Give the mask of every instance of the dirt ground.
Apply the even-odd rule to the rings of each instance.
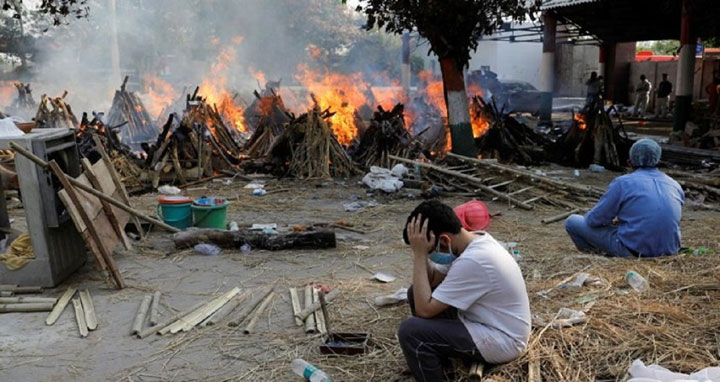
[[[317,223],[334,223],[341,220],[366,234],[337,230],[338,247],[332,250],[279,252],[226,250],[217,256],[204,256],[173,248],[170,234],[155,230],[145,242],[137,243],[132,251],[118,250],[115,257],[128,286],[119,292],[104,280],[91,260],[65,283],[43,294],[58,297],[70,286],[91,291],[100,327],[84,339],[79,337],[72,309],[66,309],[54,327],[43,324],[48,313],[17,313],[0,315],[0,381],[299,381],[290,371],[290,361],[301,357],[321,367],[336,381],[410,381],[394,333],[400,321],[410,313],[406,306],[375,307],[374,298],[410,285],[410,253],[401,240],[401,224],[420,199],[409,198],[406,194],[368,196],[356,179],[334,182],[268,180],[266,196],[253,197],[240,180],[230,185],[211,183],[193,193],[231,198],[229,218],[241,224],[276,223],[282,228]],[[488,370],[494,381],[526,381],[528,364],[538,363],[545,380],[622,380],[630,363],[637,357],[685,372],[716,363],[720,357],[716,332],[720,319],[717,305],[720,262],[715,255],[685,255],[659,260],[619,260],[576,252],[561,223],[543,225],[539,220],[563,211],[552,206],[529,212],[510,208],[506,203],[487,201],[492,213],[501,214],[494,218],[488,231],[499,240],[519,243],[519,262],[527,282],[535,321],[551,320],[560,307],[587,308],[589,323],[559,330],[535,323],[530,354],[517,361]],[[162,291],[162,318],[237,286],[254,290],[274,284],[277,295],[253,334],[244,335],[241,327],[228,327],[226,322],[176,335],[152,336],[142,340],[129,336],[133,319],[142,296]],[[310,282],[321,282],[340,289],[342,295],[329,307],[333,331],[366,331],[373,335],[373,346],[368,354],[352,357],[327,357],[319,354],[320,335],[307,334],[293,322],[288,287],[301,287]],[[683,218],[683,245],[720,250],[716,231],[720,220],[717,212],[685,210]],[[551,292],[544,298],[536,292],[549,289],[580,270],[602,278],[603,286],[574,291]],[[652,290],[643,296],[628,293],[622,277],[629,268],[648,277]],[[391,272],[399,279],[389,284],[376,283],[357,263],[374,270]],[[616,173],[592,174],[582,169],[580,181],[605,186]],[[378,201],[378,206],[354,212],[345,212],[342,205],[356,199]],[[136,205],[148,212],[154,211],[155,194],[135,198]],[[555,167],[546,171],[567,177],[573,170]],[[442,198],[453,206],[471,198]]]

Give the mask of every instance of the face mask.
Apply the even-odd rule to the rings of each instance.
[[[446,265],[451,263],[457,258],[450,252],[443,252],[439,251],[439,241],[435,252],[431,253],[429,257],[431,261],[437,264]]]

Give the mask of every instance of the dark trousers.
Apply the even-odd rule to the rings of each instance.
[[[484,361],[465,326],[458,318],[457,311],[454,307],[450,307],[435,317],[428,319],[416,317],[415,312],[413,291],[412,286],[408,289],[408,299],[413,317],[408,318],[401,323],[398,330],[399,342],[408,365],[416,381],[425,382],[434,382],[446,380],[443,371],[443,366],[449,363],[449,358],[457,358],[472,362],[484,362]]]

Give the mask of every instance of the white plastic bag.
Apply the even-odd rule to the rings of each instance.
[[[633,377],[627,382],[720,382],[720,367],[709,367],[701,370],[690,375],[673,372],[658,365],[652,365],[646,366],[640,359],[633,361],[629,369],[629,374]]]

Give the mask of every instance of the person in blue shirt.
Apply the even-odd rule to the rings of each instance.
[[[611,182],[607,191],[593,208],[583,216],[579,215],[572,215],[565,221],[565,228],[577,248],[584,252],[598,251],[614,257],[653,257],[676,254],[680,250],[681,234],[680,225],[684,195],[682,188],[677,182],[657,169],[661,154],[661,147],[652,139],[640,139],[630,148],[630,160],[634,172],[617,178]]]

